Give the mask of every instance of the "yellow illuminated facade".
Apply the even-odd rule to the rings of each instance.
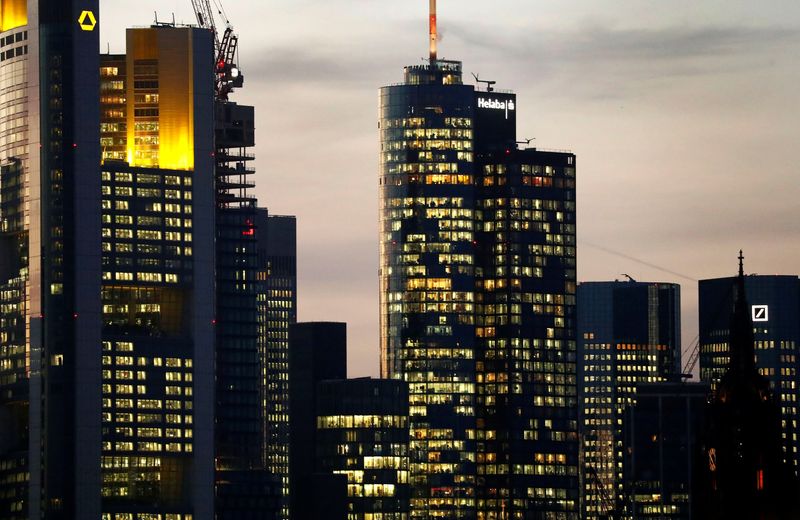
[[[27,12],[27,0],[0,0],[0,32],[6,31],[27,25],[28,21]]]
[[[196,381],[197,344],[196,329],[198,274],[195,253],[195,185],[202,177],[194,169],[193,29],[162,27],[127,31],[127,55],[102,55],[100,64],[101,216],[103,350],[102,365],[102,520],[190,520],[197,515],[196,498],[187,482],[197,480],[195,438],[204,411],[195,409],[195,390],[209,380]],[[213,105],[209,88],[208,108]],[[197,224],[208,226],[208,218]]]
[[[126,117],[126,159],[132,166],[151,167],[179,170],[191,170],[194,166],[194,79],[192,45],[192,31],[149,29],[130,29],[127,34],[127,47],[125,91]]]

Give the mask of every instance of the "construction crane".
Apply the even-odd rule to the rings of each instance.
[[[685,380],[692,377],[692,373],[696,366],[701,353],[700,338],[699,333],[693,341],[691,346],[688,350],[689,356],[682,370],[682,376]],[[722,313],[729,312],[730,308],[719,304],[711,317],[711,323],[716,323]],[[734,285],[732,283],[723,301],[733,301],[734,297],[733,289]]]
[[[236,62],[238,46],[238,36],[233,32],[233,28],[224,13],[222,7],[215,2],[218,6],[217,12],[223,17],[225,24],[225,30],[220,38],[210,0],[191,0],[199,28],[210,29],[214,38],[215,68],[215,89],[217,100],[227,101],[230,93],[243,85],[243,77]]]
[[[598,513],[603,520],[614,520],[616,514],[615,511],[614,497],[610,496],[606,487],[600,477],[595,466],[587,464],[588,471],[591,482],[599,495],[600,501],[598,505],[598,508],[602,507],[603,511]]]
[[[692,346],[689,350],[689,357],[683,367],[681,372],[681,376],[686,380],[693,377],[693,371],[699,359],[700,351],[700,347],[699,334],[693,342]]]

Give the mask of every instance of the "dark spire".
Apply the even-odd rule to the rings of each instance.
[[[739,255],[739,277],[742,278],[744,277],[744,270],[743,263],[744,259],[743,252],[740,248]]]
[[[745,293],[744,260],[743,251],[739,251],[739,272],[736,283],[734,310],[731,323],[730,352],[730,368],[741,373],[755,371],[755,360],[753,327]]]

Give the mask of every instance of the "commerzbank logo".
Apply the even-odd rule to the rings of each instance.
[[[499,110],[505,111],[505,118],[508,119],[509,111],[515,111],[515,104],[513,100],[503,101],[505,100],[487,98],[479,97],[477,101],[478,108],[486,109]]]
[[[97,22],[95,15],[92,11],[88,10],[84,10],[81,14],[78,19],[78,23],[82,30],[89,32],[94,31],[96,26]]]

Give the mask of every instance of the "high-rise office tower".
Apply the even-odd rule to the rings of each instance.
[[[280,479],[266,470],[264,463],[263,433],[265,425],[262,398],[265,384],[260,346],[261,340],[259,302],[261,295],[259,252],[261,230],[257,224],[258,211],[257,201],[251,190],[255,184],[252,177],[255,172],[248,164],[255,158],[250,150],[255,144],[255,112],[252,106],[240,105],[217,94],[216,107],[216,265],[216,439],[216,513],[218,519],[255,518],[274,518],[275,513],[283,508]]]
[[[336,512],[344,515],[347,481],[345,477],[331,478],[331,474],[316,474],[315,448],[317,441],[316,414],[318,394],[317,387],[320,382],[331,379],[345,379],[347,368],[346,324],[329,322],[307,322],[291,324],[289,332],[290,427],[290,510],[292,520],[314,520],[319,517],[319,501],[325,497],[336,499],[341,508],[333,508],[327,515],[331,518],[341,518]]]
[[[405,520],[409,519],[408,446],[409,439],[407,386],[403,381],[381,379],[359,378],[357,379],[324,381],[317,384],[316,433],[316,468],[318,472],[345,475],[347,479],[347,520]]]
[[[281,514],[284,519],[289,516],[289,452],[290,448],[289,399],[289,327],[297,321],[297,288],[296,217],[269,215],[267,209],[259,209],[256,216],[256,230],[258,241],[258,288],[259,349],[261,360],[263,435],[263,456],[266,469],[280,480]]]
[[[516,147],[516,95],[495,91],[489,81],[485,91],[462,83],[462,63],[437,59],[435,2],[431,2],[431,56],[428,64],[406,67],[404,84],[381,88],[380,117],[381,146],[380,211],[381,372],[384,377],[402,379],[409,383],[411,516],[417,518],[578,518],[578,463],[575,316],[575,155]]]
[[[505,103],[509,112],[516,102],[478,92],[476,96],[476,150],[480,169],[477,230],[476,310],[478,409],[478,513],[486,518],[508,514],[507,518],[576,518],[578,507],[578,421],[576,375],[576,340],[575,155],[565,153],[530,149],[516,150],[498,138],[494,147],[481,136],[485,118],[504,119],[503,110],[495,106]],[[487,99],[490,107],[481,109],[482,99]]]
[[[800,281],[797,276],[746,275],[743,281],[750,305],[750,315],[754,332],[756,363],[760,374],[766,378],[780,406],[783,456],[793,466],[796,476],[800,470],[800,430],[798,426],[798,394],[800,387],[798,376],[798,350],[800,346]],[[709,382],[715,390],[727,370],[730,359],[730,314],[734,301],[736,278],[720,278],[699,281],[700,343],[700,373],[702,381]]]
[[[0,304],[3,313],[0,322],[0,518],[98,519],[101,513],[101,397],[100,210],[99,127],[98,2],[94,0],[1,0],[0,5]]]
[[[696,481],[695,517],[713,520],[732,518],[752,519],[761,518],[787,520],[800,517],[800,510],[796,498],[798,482],[786,445],[785,421],[783,390],[766,376],[764,368],[758,365],[758,350],[781,350],[780,345],[764,346],[764,339],[755,339],[756,328],[770,328],[769,316],[761,314],[763,303],[749,303],[742,255],[740,250],[738,278],[714,282],[722,287],[710,303],[701,297],[701,302],[711,305],[718,303],[724,306],[719,313],[728,314],[726,345],[728,356],[727,368],[723,376],[715,383],[712,397],[707,408]],[[762,293],[750,301],[761,302],[766,295]]]
[[[255,185],[250,178],[253,172],[246,164],[253,157],[248,151],[254,144],[254,107],[216,100],[216,273],[216,386],[216,462],[218,472],[238,472],[258,469],[261,465],[262,455],[260,447],[262,422],[260,398],[261,366],[258,348],[257,278],[258,266],[258,245],[256,223],[257,201],[249,191]],[[217,480],[230,483],[233,475],[229,474]]]
[[[102,186],[102,446],[101,471],[102,519],[162,518],[180,520],[213,516],[214,384],[214,254],[214,146],[212,37],[206,30],[162,26],[127,30],[127,54],[104,56],[101,61],[101,137],[104,149],[100,177]]]
[[[381,376],[401,378],[408,382],[411,423],[411,459],[412,506],[415,515],[425,516],[439,511],[451,515],[474,516],[477,454],[475,295],[476,291],[474,229],[476,193],[473,148],[473,87],[461,84],[461,63],[433,60],[430,65],[406,67],[406,84],[384,88],[381,93],[381,326]]]
[[[603,518],[614,512],[621,512],[629,502],[623,493],[625,455],[623,451],[624,421],[626,409],[636,401],[637,384],[667,381],[680,374],[680,287],[676,284],[627,281],[623,282],[586,282],[578,285],[578,305],[579,357],[578,380],[580,403],[582,458],[583,518]]]
[[[692,494],[705,413],[710,387],[706,384],[674,380],[669,382],[637,384],[635,403],[625,409],[622,448],[626,455],[622,461],[625,478],[622,484],[626,505],[624,518],[671,520],[690,520],[698,517],[693,514],[692,507],[696,498]]]

